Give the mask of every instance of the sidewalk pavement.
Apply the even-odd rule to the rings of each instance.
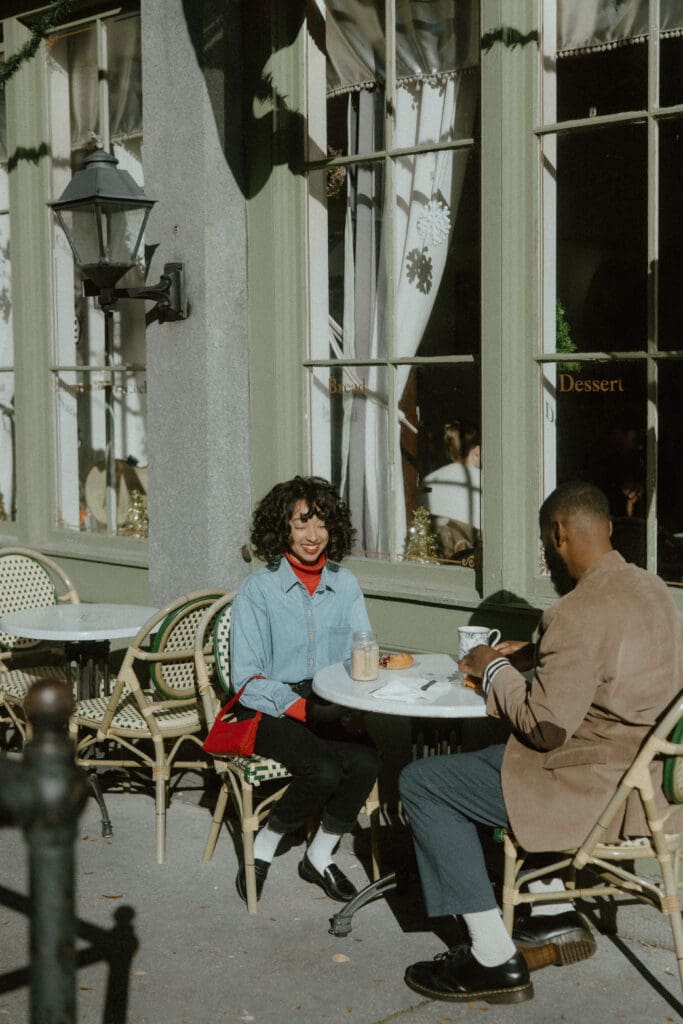
[[[210,809],[198,803],[198,795],[175,792],[167,816],[167,862],[159,867],[154,860],[154,802],[142,792],[107,793],[107,801],[114,826],[114,837],[102,840],[96,803],[89,799],[80,821],[76,857],[79,968],[77,974],[78,1024],[400,1024],[443,1024],[476,1022],[516,1024],[582,1023],[662,1024],[683,1019],[683,1000],[673,951],[655,943],[668,937],[658,924],[648,925],[647,940],[598,936],[598,950],[591,960],[564,968],[551,967],[534,973],[535,999],[515,1006],[497,1006],[482,1002],[461,1004],[426,1000],[405,987],[403,969],[414,960],[430,958],[446,947],[422,914],[419,888],[372,902],[354,917],[352,934],[341,939],[328,934],[329,917],[339,908],[317,888],[299,879],[296,869],[304,848],[295,845],[274,860],[257,915],[249,915],[235,893],[236,853],[228,830],[222,831],[213,860],[206,865],[201,858],[210,822]],[[0,828],[0,1024],[25,1024],[29,1018],[28,988],[27,847],[18,828]],[[353,838],[345,839],[336,859],[358,887],[366,883],[365,869],[353,853]],[[627,911],[625,925],[637,935],[646,919],[661,920],[654,908]],[[366,848],[364,833],[354,841]]]

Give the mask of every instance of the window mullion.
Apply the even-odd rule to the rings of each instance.
[[[648,299],[647,330],[647,353],[656,353],[658,346],[659,264],[659,126],[653,115],[659,107],[660,48],[659,31],[659,0],[652,0],[649,6],[648,49],[648,86],[647,227]],[[651,571],[656,572],[658,557],[657,458],[658,414],[657,409],[658,367],[656,362],[649,358],[646,373],[647,398],[646,407],[646,428],[647,432],[646,449],[646,565]]]
[[[384,163],[385,171],[385,187],[382,232],[386,242],[384,249],[384,268],[386,276],[386,295],[384,328],[385,338],[385,350],[390,360],[396,356],[395,336],[396,322],[396,283],[394,215],[396,207],[396,179],[394,157],[386,155]],[[396,89],[396,50],[395,3],[391,0],[385,0],[385,68],[386,72],[384,120],[385,146],[389,154],[393,149],[395,133]],[[388,413],[387,433],[390,493],[396,493],[397,467],[400,463],[400,430],[398,416],[397,372],[395,363],[391,363],[386,370]],[[388,532],[390,559],[395,561],[398,548],[396,503],[389,504]]]
[[[99,117],[100,134],[103,147],[107,152],[111,152],[108,70],[108,44],[106,27],[102,19],[97,19],[97,30],[98,87]]]

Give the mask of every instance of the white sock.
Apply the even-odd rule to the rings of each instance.
[[[498,907],[490,910],[480,912],[463,914],[463,918],[470,934],[472,953],[475,959],[484,966],[493,967],[504,963],[516,953],[516,948],[512,939],[504,925]]]
[[[321,874],[332,862],[332,855],[341,837],[337,834],[330,833],[326,831],[320,826],[309,846],[307,851],[307,855],[310,862],[317,871]]]
[[[531,916],[549,916],[564,913],[573,909],[573,905],[570,901],[553,903],[549,902],[537,903],[531,904]],[[529,892],[539,894],[539,893],[562,892],[566,891],[565,886],[561,878],[556,877],[548,879],[539,879],[532,881],[528,884],[528,888]]]
[[[254,841],[254,858],[260,860],[271,863],[275,855],[278,846],[283,835],[272,830],[266,824],[258,833]]]

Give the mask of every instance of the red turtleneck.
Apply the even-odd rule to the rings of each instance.
[[[327,553],[323,552],[315,563],[305,564],[295,560],[288,552],[285,552],[285,557],[299,580],[306,588],[310,596],[314,594],[320,582],[322,570],[326,563]]]

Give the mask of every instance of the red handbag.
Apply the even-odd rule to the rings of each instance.
[[[256,712],[254,717],[241,721],[224,721],[230,714],[232,709],[244,692],[244,685],[237,694],[221,709],[202,746],[205,752],[215,756],[228,755],[250,756],[253,754],[256,736],[262,712]]]

